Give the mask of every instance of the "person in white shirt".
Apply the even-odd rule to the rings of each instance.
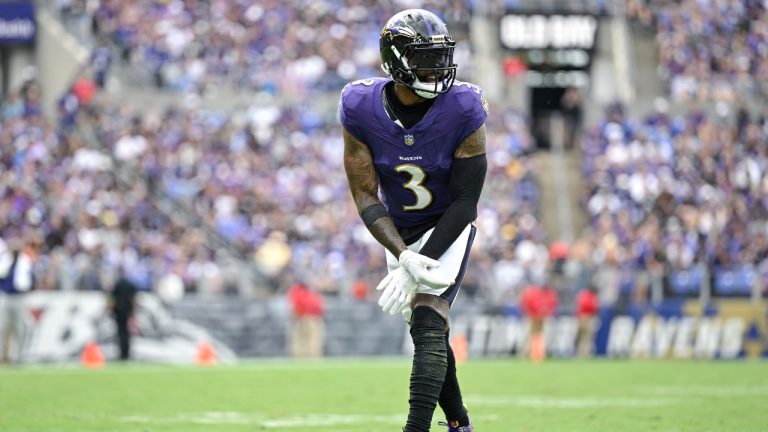
[[[12,239],[7,243],[0,238],[0,364],[5,364],[21,361],[25,313],[24,294],[32,289],[33,279],[32,275],[33,267],[33,256],[31,251],[21,249],[17,239]]]

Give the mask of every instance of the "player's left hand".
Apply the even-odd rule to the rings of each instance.
[[[429,271],[432,268],[436,268],[440,266],[440,262],[407,249],[402,252],[398,258],[401,268],[405,268],[409,275],[415,280],[417,284],[422,284],[432,289],[441,289],[446,288],[453,284],[454,280],[441,276]]]
[[[382,308],[383,311],[393,315],[400,313],[404,310],[410,308],[410,303],[417,284],[407,271],[403,267],[399,267],[388,274],[377,286],[376,290],[383,291],[378,303]]]

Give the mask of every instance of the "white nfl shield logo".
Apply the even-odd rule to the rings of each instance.
[[[405,136],[404,134],[404,141],[406,145],[410,146],[414,144],[414,136],[410,134],[406,134]]]

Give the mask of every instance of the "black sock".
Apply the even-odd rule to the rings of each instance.
[[[447,366],[447,345],[445,337],[446,329],[446,321],[434,310],[428,307],[421,306],[414,309],[412,316],[410,332],[414,343],[414,356],[410,384],[409,412],[405,432],[428,432],[446,374]]]
[[[469,420],[467,412],[463,402],[457,376],[455,358],[449,340],[449,333],[446,331],[447,358],[448,364],[445,379],[439,397],[439,405],[446,415],[446,419],[449,423],[452,421],[458,421],[460,426],[469,426]]]

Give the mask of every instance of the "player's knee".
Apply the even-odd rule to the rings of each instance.
[[[411,301],[411,309],[415,312],[418,308],[422,307],[431,309],[441,317],[445,323],[445,328],[447,329],[449,307],[450,308],[448,301],[438,296],[427,294],[416,294]]]
[[[441,376],[445,376],[445,371],[448,366],[448,345],[445,339],[445,320],[435,311],[427,307],[418,307],[413,311],[413,315],[411,321],[411,337],[413,340],[414,354],[419,361],[418,363],[430,371],[441,370]]]

